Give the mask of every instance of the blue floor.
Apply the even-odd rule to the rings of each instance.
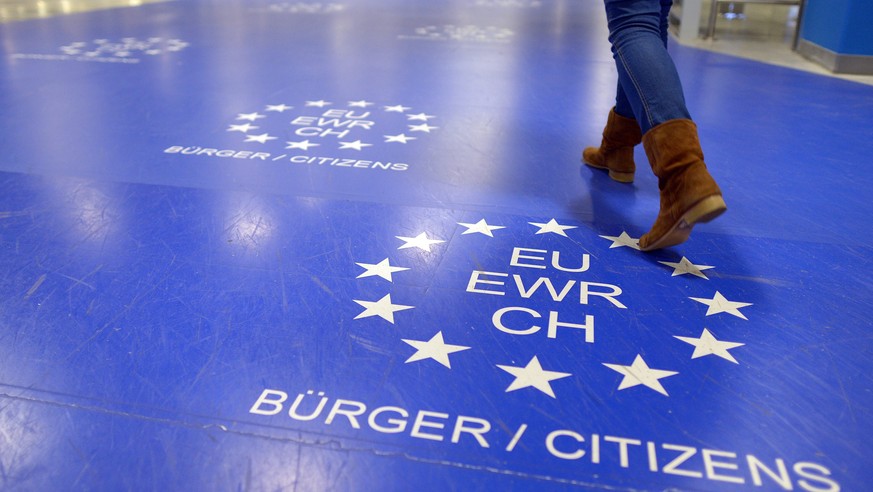
[[[643,254],[634,245],[658,213],[658,186],[639,147],[637,181],[625,186],[580,163],[581,148],[598,143],[616,81],[599,0],[361,0],[341,3],[189,0],[5,24],[0,32],[0,486],[9,490],[866,490],[873,479],[870,307],[873,303],[873,201],[869,199],[873,87],[672,45],[710,168],[724,192],[730,211],[673,249]]]

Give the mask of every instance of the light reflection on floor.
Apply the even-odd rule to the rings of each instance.
[[[1,0],[0,5],[0,23],[24,20],[28,19],[41,18],[106,9],[125,7],[137,7],[145,4],[161,2],[166,0],[36,0]]]

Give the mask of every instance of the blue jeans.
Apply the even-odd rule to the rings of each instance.
[[[663,122],[681,118],[690,119],[679,77],[672,59],[667,51],[668,14],[673,0],[604,0],[609,30],[609,39],[618,72],[619,81],[616,99],[615,112],[622,116],[636,118],[643,133]]]

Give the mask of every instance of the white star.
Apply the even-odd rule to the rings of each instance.
[[[572,376],[570,373],[551,371],[544,370],[538,360],[537,356],[534,356],[525,367],[521,367],[498,365],[499,368],[515,376],[515,379],[505,391],[508,392],[528,387],[533,387],[555,399],[555,395],[550,385],[550,381]]]
[[[401,339],[406,343],[417,349],[416,352],[404,362],[408,363],[431,358],[451,370],[449,354],[470,349],[470,347],[457,345],[445,344],[441,330],[428,341],[421,341],[406,339]]]
[[[409,268],[391,266],[388,258],[386,258],[377,264],[355,263],[364,268],[366,271],[355,278],[363,278],[373,276],[379,276],[393,283],[392,277],[392,273],[409,270]]]
[[[258,126],[254,126],[249,123],[238,125],[229,125],[228,131],[234,131],[247,132],[251,130],[259,128]]]
[[[432,115],[428,115],[424,113],[418,113],[420,114],[408,115],[407,116],[408,120],[413,121],[413,120],[422,121],[427,121],[431,118],[435,118],[436,117]]]
[[[694,359],[709,355],[715,355],[732,362],[738,364],[736,360],[728,351],[733,348],[739,347],[745,345],[742,343],[730,342],[717,340],[709,331],[706,327],[699,338],[675,336],[674,337],[696,347],[691,358]]]
[[[649,367],[640,355],[637,355],[632,365],[628,366],[613,364],[603,364],[615,371],[620,373],[624,376],[619,386],[618,390],[622,390],[642,384],[666,396],[669,396],[659,381],[660,379],[678,374],[678,372],[653,369]]]
[[[374,104],[374,103],[366,101],[367,100],[361,100],[359,101],[349,101],[348,106],[351,107],[357,107],[366,108],[366,107]]]
[[[746,320],[748,319],[738,309],[752,305],[753,304],[749,303],[728,301],[721,293],[717,291],[712,299],[689,297],[693,300],[707,305],[708,309],[705,316],[722,313],[727,313]]]
[[[481,220],[474,224],[464,223],[458,223],[458,224],[467,228],[468,229],[461,234],[463,235],[467,234],[480,233],[490,237],[494,237],[492,231],[500,229],[505,228],[505,226],[494,226],[488,225],[485,219],[481,219]]]
[[[578,226],[567,226],[558,224],[555,219],[551,219],[548,223],[539,223],[529,222],[529,224],[540,227],[540,230],[536,232],[536,234],[553,233],[568,237],[564,230],[576,228]]]
[[[239,114],[237,118],[235,119],[240,120],[248,120],[253,122],[258,119],[261,118],[265,118],[265,116],[260,114],[256,112],[252,113],[244,114]]]
[[[368,147],[373,145],[371,144],[364,143],[360,140],[352,142],[340,142],[340,150],[345,149],[353,149],[361,151],[364,147]]]
[[[403,134],[402,134],[392,136],[388,135],[384,135],[385,139],[385,143],[393,142],[397,142],[405,144],[409,142],[408,141],[416,139],[416,137],[410,137]]]
[[[610,245],[610,249],[626,246],[636,250],[640,250],[639,243],[638,245],[639,239],[630,237],[627,233],[623,231],[619,237],[602,235],[599,237],[613,241],[613,245]]]
[[[434,129],[438,129],[440,127],[432,126],[431,126],[426,123],[419,125],[408,125],[410,129],[410,131],[419,131],[423,132],[430,133],[430,130]]]
[[[400,105],[395,105],[397,106],[385,106],[384,109],[387,112],[398,112],[402,113],[411,108]]]
[[[366,309],[353,319],[357,319],[374,316],[378,316],[394,324],[394,312],[415,308],[412,306],[393,304],[389,293],[377,301],[369,301],[353,300]]]
[[[404,249],[416,247],[425,251],[430,252],[430,246],[434,244],[444,243],[444,240],[432,239],[428,238],[424,231],[414,238],[407,237],[395,236],[406,243],[397,249]]]
[[[287,141],[287,145],[286,149],[293,149],[297,148],[305,150],[309,150],[309,147],[319,146],[321,144],[311,143],[308,139],[303,141],[297,142],[293,142]]]
[[[678,263],[672,262],[660,261],[659,263],[672,267],[674,270],[671,276],[677,276],[685,274],[691,274],[708,280],[708,277],[701,271],[714,268],[713,266],[701,265],[695,265],[689,261],[684,255]]]
[[[267,105],[266,107],[266,111],[270,111],[283,112],[290,109],[293,109],[293,106],[288,106],[284,104],[279,104],[281,105]]]
[[[332,104],[333,103],[322,100],[318,100],[320,101],[306,101],[305,105],[308,107],[324,107],[324,106]]]
[[[277,139],[277,137],[270,136],[266,133],[259,135],[247,135],[245,142],[254,142],[265,143],[269,140]]]

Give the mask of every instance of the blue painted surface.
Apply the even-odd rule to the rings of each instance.
[[[5,489],[388,490],[430,489],[785,490],[862,490],[871,479],[870,276],[869,126],[873,118],[873,91],[869,87],[680,47],[673,49],[711,169],[725,192],[730,212],[675,249],[646,255],[606,238],[645,233],[657,210],[657,185],[639,148],[636,184],[624,186],[578,163],[581,147],[597,142],[615,82],[599,2],[426,2],[371,1],[351,4],[175,2],[5,25],[0,98],[3,152],[0,158],[0,393],[2,485]],[[684,256],[700,269],[701,277],[674,269]],[[428,249],[403,246],[420,234],[435,241]],[[385,258],[397,271],[363,277]],[[347,135],[308,136],[321,119],[326,128]],[[572,229],[538,234],[551,219]],[[440,334],[445,355],[425,352]],[[359,141],[373,146],[342,150],[339,141]],[[501,229],[471,233],[480,219]],[[694,347],[713,336],[713,354]],[[525,384],[522,367],[541,377]],[[287,149],[305,139],[319,147]],[[403,144],[385,136],[416,137]]]
[[[868,21],[873,15],[873,3],[861,0],[809,0],[807,3],[801,33],[802,37],[835,53],[850,55],[873,55],[873,34],[868,27]]]

